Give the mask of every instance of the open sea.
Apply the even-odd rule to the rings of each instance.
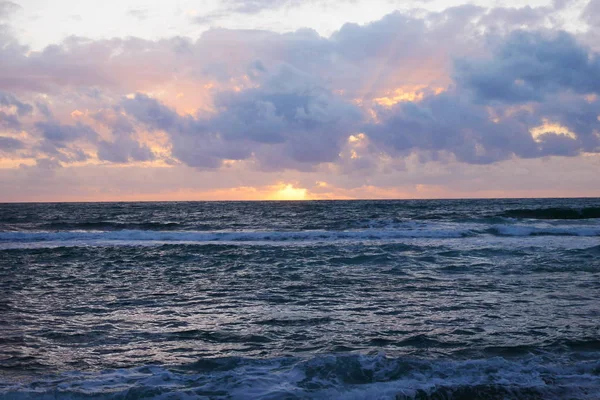
[[[123,203],[41,204],[0,204],[0,399],[140,399],[600,399],[600,199],[516,199],[492,200]]]

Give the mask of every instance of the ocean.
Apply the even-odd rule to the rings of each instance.
[[[506,200],[449,200],[361,201],[0,204],[0,397],[6,399],[101,399],[539,399],[600,399],[600,199],[514,199]]]

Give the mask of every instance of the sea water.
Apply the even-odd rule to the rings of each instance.
[[[33,204],[0,204],[0,397],[10,399],[37,398],[77,398],[331,399],[600,399],[600,199],[492,200],[129,203]]]

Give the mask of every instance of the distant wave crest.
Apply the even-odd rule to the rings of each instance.
[[[548,208],[526,209],[514,209],[505,211],[502,216],[513,218],[544,219],[569,220],[574,219],[589,219],[600,218],[600,207],[588,207],[586,208]]]
[[[494,225],[455,225],[435,225],[409,226],[402,228],[347,230],[342,231],[322,230],[290,231],[180,231],[158,230],[77,230],[55,231],[0,231],[0,242],[45,242],[49,241],[70,242],[118,241],[133,242],[286,242],[362,240],[383,240],[411,238],[440,239],[464,238],[485,235],[504,237],[549,236],[578,236],[591,237],[600,236],[600,226],[595,225],[571,226],[498,224]]]

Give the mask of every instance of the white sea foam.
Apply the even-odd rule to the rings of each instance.
[[[173,368],[149,366],[126,370],[105,371],[100,373],[73,373],[50,379],[27,383],[0,385],[0,395],[16,399],[65,397],[74,399],[95,397],[112,398],[219,398],[242,399],[306,398],[327,399],[382,399],[413,398],[417,395],[429,395],[435,398],[451,398],[452,394],[463,392],[463,398],[472,397],[483,398],[494,392],[496,398],[503,394],[511,398],[562,398],[595,399],[600,382],[600,377],[594,373],[600,365],[598,361],[583,361],[575,365],[559,359],[553,361],[531,356],[512,361],[498,357],[488,359],[460,361],[452,360],[434,361],[399,359],[391,359],[384,356],[341,355],[322,355],[307,360],[293,359],[260,360],[238,359],[221,359],[195,367]]]
[[[103,231],[74,231],[0,232],[0,241],[10,242],[31,241],[147,241],[172,242],[199,242],[288,241],[325,241],[351,239],[374,239],[415,238],[458,238],[473,235],[472,231],[468,229],[446,228],[417,228],[415,229],[375,229],[344,231],[217,231],[210,232],[204,231],[159,231],[137,230]]]
[[[341,231],[329,230],[279,231],[174,231],[128,230],[94,231],[89,230],[55,231],[0,231],[0,244],[14,244],[50,242],[60,245],[81,245],[102,242],[112,242],[141,243],[148,242],[171,243],[256,242],[316,242],[405,239],[453,239],[480,236],[520,237],[533,236],[567,236],[590,237],[600,236],[600,225],[505,224],[488,225],[484,224],[428,223],[406,223],[388,227]]]

